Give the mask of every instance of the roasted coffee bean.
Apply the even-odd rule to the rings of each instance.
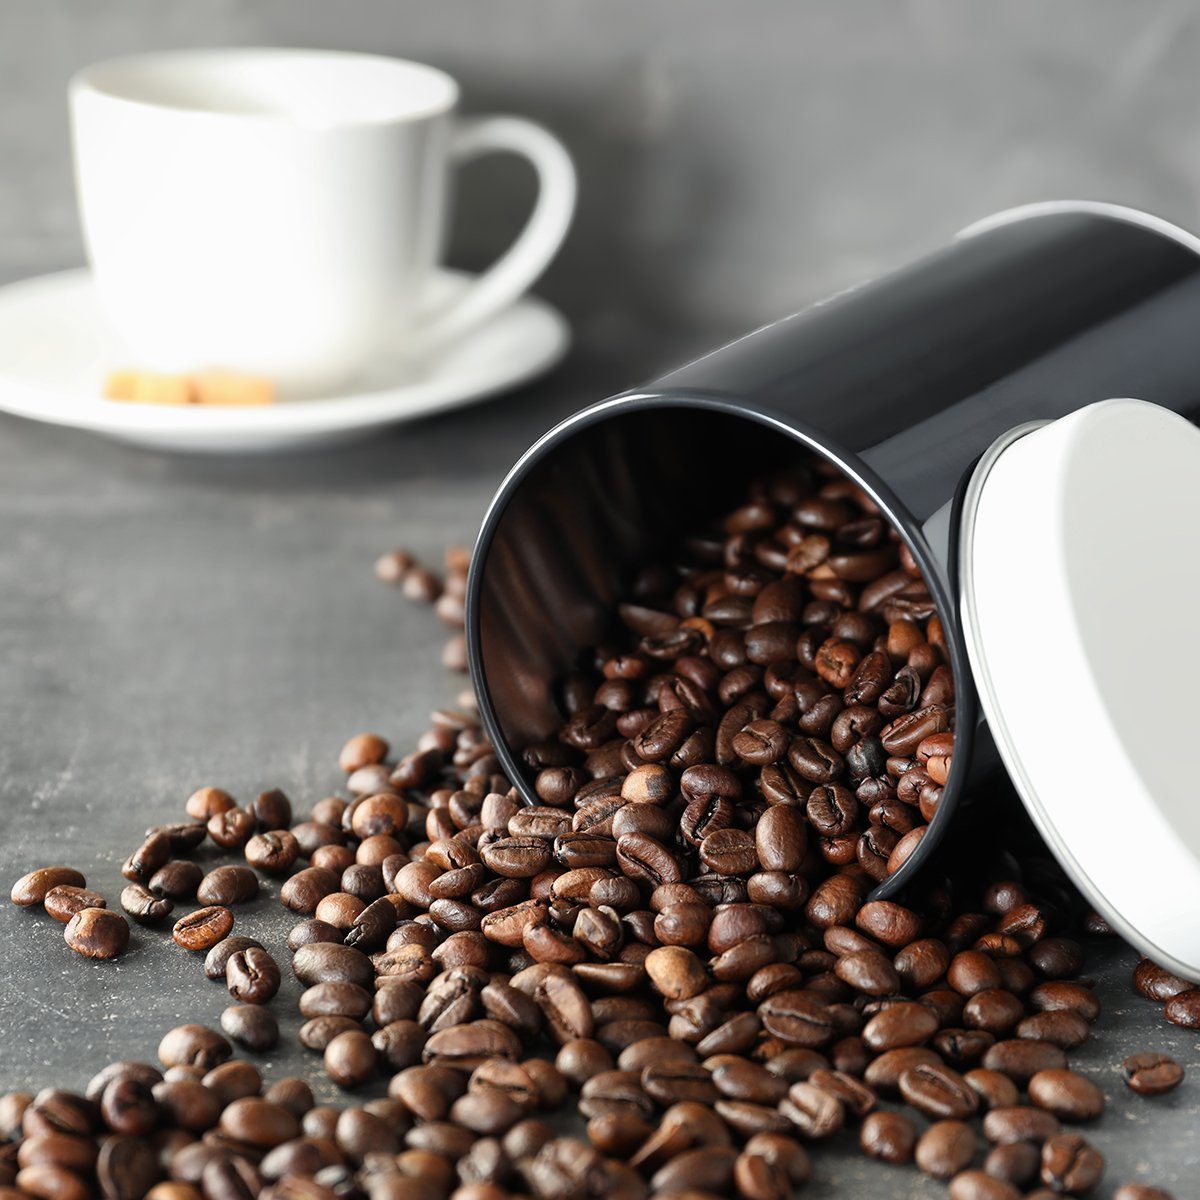
[[[835,972],[839,978],[858,991],[871,996],[881,996],[894,994],[900,990],[900,977],[890,960],[877,950],[866,950],[842,956],[836,963]]]
[[[1021,1200],[1022,1192],[1014,1186],[977,1169],[968,1169],[958,1174],[950,1181],[948,1193],[950,1200]]]
[[[305,985],[329,982],[346,982],[369,988],[375,984],[375,969],[370,958],[360,951],[351,947],[330,943],[312,943],[300,947],[293,955],[292,965],[295,976]],[[420,951],[421,947],[408,947]]]
[[[158,1048],[158,1056],[164,1067],[191,1066],[209,1070],[228,1059],[233,1051],[227,1040],[214,1030],[198,1024],[185,1024],[169,1031],[161,1041]]]
[[[1038,1108],[1022,1106],[992,1108],[983,1118],[984,1135],[993,1143],[1004,1144],[1015,1142],[1031,1142],[1040,1144],[1060,1132],[1059,1120],[1050,1113]]]
[[[908,1103],[926,1115],[938,1119],[965,1120],[974,1114],[978,1106],[978,1096],[964,1078],[951,1068],[940,1065],[923,1064],[910,1067],[900,1075],[898,1082],[900,1093]]]
[[[224,938],[211,948],[205,958],[204,970],[207,978],[211,980],[225,980],[227,964],[234,955],[241,951],[252,949],[262,949],[261,944],[255,939],[236,935],[232,935]]]
[[[221,906],[212,906],[198,909],[175,922],[172,932],[173,939],[183,949],[196,952],[207,951],[228,935],[233,925],[233,916],[229,909]]]
[[[1148,959],[1142,958],[1135,967],[1133,974],[1133,986],[1143,997],[1164,1003],[1177,994],[1191,989],[1194,985],[1186,980],[1172,974]]]
[[[1047,1042],[1024,1039],[1014,1039],[996,1043],[984,1053],[982,1064],[985,1068],[999,1071],[1007,1075],[1019,1084],[1024,1084],[1034,1075],[1043,1070],[1065,1069],[1067,1065],[1066,1055],[1059,1047]]]
[[[1058,1046],[1065,1050],[1075,1049],[1089,1037],[1089,1023],[1076,1012],[1068,1010],[1053,1010],[1033,1014],[1022,1019],[1016,1026],[1017,1037],[1044,1041]]]
[[[83,908],[71,917],[64,930],[64,939],[70,948],[84,957],[107,960],[119,956],[128,947],[130,932],[126,919],[119,914],[98,908]]]
[[[235,866],[220,866],[204,876],[197,888],[196,897],[200,905],[215,906],[227,906],[252,900],[257,896],[259,888],[258,876],[250,868]]]
[[[1103,1094],[1088,1078],[1068,1069],[1050,1069],[1038,1072],[1028,1080],[1027,1089],[1031,1101],[1039,1107],[1051,1112],[1062,1120],[1072,1122],[1093,1120],[1100,1116],[1104,1109],[1105,1103]]]
[[[239,1003],[226,1008],[222,1013],[220,1020],[222,1031],[232,1040],[255,1052],[261,1052],[272,1048],[277,1044],[279,1034],[278,1023],[273,1015],[258,1004]]]
[[[1041,1181],[1056,1192],[1065,1192],[1078,1195],[1091,1191],[1103,1176],[1105,1167],[1104,1158],[1078,1134],[1055,1134],[1047,1139],[1042,1147]]]
[[[256,821],[251,813],[235,807],[216,814],[209,818],[206,825],[209,838],[217,845],[224,849],[237,849],[243,847],[255,831]]]
[[[44,903],[47,895],[54,887],[65,886],[81,888],[87,886],[83,874],[73,868],[62,866],[41,867],[23,876],[12,886],[10,897],[14,905],[26,907]]]
[[[988,1109],[1016,1107],[1019,1100],[1019,1092],[1016,1084],[1007,1076],[998,1071],[985,1068],[977,1068],[965,1073],[964,1078],[970,1087],[975,1091],[983,1105]]]
[[[878,1097],[870,1087],[843,1071],[818,1069],[810,1075],[807,1082],[828,1092],[840,1101],[848,1113],[860,1120],[877,1107]]]
[[[1042,1012],[1069,1011],[1081,1017],[1090,1024],[1096,1020],[1100,1013],[1100,1003],[1091,990],[1078,983],[1061,981],[1049,981],[1036,985],[1029,994],[1029,1000],[1033,1007]]]
[[[899,1113],[887,1112],[875,1112],[866,1117],[860,1130],[859,1145],[869,1157],[892,1164],[908,1163],[912,1157],[917,1135],[914,1125],[908,1118]]]
[[[171,859],[152,875],[146,885],[155,895],[173,900],[185,900],[193,898],[204,872],[196,863],[183,859]]]
[[[247,863],[252,867],[276,875],[286,875],[300,855],[300,846],[294,835],[286,829],[271,829],[266,832],[257,833],[247,841],[244,852]]]
[[[230,995],[236,1000],[244,1004],[260,1005],[265,1003],[275,995],[281,983],[281,976],[279,968],[272,956],[262,948],[247,948],[235,952],[228,960],[226,966],[226,981]]]
[[[86,908],[102,909],[108,907],[105,898],[97,893],[84,887],[68,885],[57,885],[48,891],[43,902],[45,910],[51,917],[65,924],[77,913]]]
[[[790,1045],[813,1048],[826,1044],[832,1036],[833,1026],[827,1005],[809,991],[789,990],[773,994],[760,1004],[757,1011],[765,1030],[773,1036]]]
[[[1152,1052],[1141,1052],[1129,1056],[1122,1062],[1122,1072],[1125,1083],[1133,1091],[1141,1095],[1159,1095],[1171,1091],[1181,1083],[1184,1077],[1184,1068],[1168,1056]]]
[[[1031,1143],[1018,1142],[994,1146],[988,1153],[983,1164],[985,1173],[1017,1187],[1025,1187],[1035,1182],[1039,1173],[1041,1158],[1040,1148]]]
[[[779,1104],[779,1110],[804,1137],[814,1140],[821,1140],[833,1136],[844,1124],[844,1109],[840,1101],[829,1093],[806,1081],[793,1083],[789,1089],[788,1096]]]
[[[155,924],[165,919],[172,913],[174,906],[171,900],[158,895],[142,884],[132,883],[122,889],[120,900],[123,911],[136,921],[143,924]]]
[[[938,1016],[928,1007],[917,1002],[901,1001],[882,1009],[865,1024],[862,1035],[869,1047],[876,1051],[885,1051],[902,1047],[919,1045],[928,1040],[938,1030]]]
[[[340,879],[338,872],[329,869],[311,866],[289,877],[280,887],[279,898],[286,908],[310,917],[322,898],[338,890]]]
[[[978,1143],[977,1138],[970,1125],[961,1120],[946,1119],[937,1121],[926,1129],[917,1141],[915,1149],[915,1160],[918,1167],[927,1174],[941,1180],[948,1180],[968,1167],[975,1155]]]
[[[1168,1000],[1165,1005],[1164,1012],[1167,1020],[1178,1026],[1191,1029],[1200,1028],[1200,989],[1193,988],[1179,993]]]
[[[377,1060],[376,1050],[369,1036],[360,1030],[347,1030],[334,1037],[324,1049],[324,1071],[334,1083],[341,1087],[352,1088],[361,1085],[373,1074]]]
[[[150,1143],[140,1135],[108,1137],[101,1145],[96,1165],[96,1176],[102,1196],[107,1200],[140,1200],[161,1177],[162,1171],[156,1154]]]

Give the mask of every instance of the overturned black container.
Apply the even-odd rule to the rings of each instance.
[[[1176,414],[1200,412],[1200,241],[1163,221],[1107,204],[1053,202],[1005,213],[974,226],[937,255],[765,327],[644,387],[585,408],[543,436],[512,469],[487,513],[474,554],[467,599],[467,647],[483,720],[506,772],[530,802],[538,802],[519,752],[562,724],[555,689],[585,648],[603,641],[631,571],[653,559],[656,546],[737,500],[752,477],[795,460],[798,448],[827,458],[864,489],[899,531],[925,576],[944,626],[957,692],[956,753],[940,804],[917,851],[872,894],[893,896],[908,884],[941,842],[972,775],[1000,756],[1041,832],[1085,894],[1127,938],[1167,967],[1200,979],[1200,934],[1142,895],[1158,871],[1170,869],[1191,914],[1200,898],[1200,808],[1175,791],[1171,769],[1192,774],[1186,762],[1161,763],[1160,729],[1140,729],[1137,711],[1120,712],[1131,665],[1110,660],[1104,629],[1075,634],[1091,622],[1086,592],[1120,576],[1120,555],[1142,539],[1146,515],[1182,510],[1189,533],[1200,519],[1200,495],[1157,492],[1166,473],[1200,479],[1200,444]],[[1122,862],[1119,838],[1093,836],[1074,790],[1101,786],[1119,779],[1134,817],[1149,828],[1152,873]],[[1048,653],[1085,704],[1059,731],[1037,690],[1019,699],[1017,670],[1033,671]],[[1092,738],[1113,719],[1118,763],[1058,770],[1063,738]],[[1171,540],[1155,533],[1147,550],[1179,591],[1197,583],[1200,544],[1180,566]],[[1127,470],[1147,508],[1140,518],[1114,505]],[[1028,554],[1031,572],[1023,593],[1008,587]]]

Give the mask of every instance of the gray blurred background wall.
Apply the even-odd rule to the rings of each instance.
[[[0,272],[7,278],[81,260],[70,179],[64,88],[71,71],[90,60],[141,49],[208,44],[266,43],[370,50],[428,60],[461,77],[468,111],[509,109],[534,115],[567,139],[582,172],[581,209],[569,244],[542,287],[576,322],[582,352],[601,359],[615,345],[650,369],[934,247],[976,216],[1026,200],[1062,195],[1106,198],[1146,207],[1188,225],[1200,225],[1200,3],[1167,0],[501,0],[0,0]],[[473,167],[465,180],[452,257],[463,265],[483,264],[506,241],[527,204],[530,187],[521,167],[495,161]]]

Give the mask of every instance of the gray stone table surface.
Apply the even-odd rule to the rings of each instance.
[[[398,543],[435,562],[448,541],[469,541],[494,485],[521,449],[557,416],[645,374],[655,357],[626,348],[605,363],[575,359],[550,379],[524,392],[466,412],[396,430],[355,448],[291,458],[226,460],[165,457],[7,418],[0,419],[0,874],[5,889],[31,864],[71,862],[115,904],[121,883],[119,863],[148,824],[178,818],[184,798],[199,784],[217,783],[244,799],[269,786],[281,786],[301,809],[339,786],[336,753],[346,735],[376,729],[403,749],[421,732],[430,709],[452,702],[462,683],[439,665],[442,630],[431,611],[411,605],[371,576],[373,558]],[[135,929],[130,953],[113,963],[89,963],[71,954],[50,918],[0,903],[0,1090],[82,1085],[99,1066],[115,1058],[152,1058],[160,1034],[183,1019],[215,1022],[228,997],[164,933]],[[1195,1035],[1171,1028],[1127,987],[1133,953],[1110,943],[1093,960],[1106,1008],[1093,1041],[1077,1058],[1111,1098],[1095,1136],[1110,1158],[1110,1180],[1149,1176],[1194,1197],[1195,1083],[1156,1102],[1131,1097],[1120,1082],[1116,1064],[1129,1051],[1155,1047],[1200,1068]],[[818,1155],[812,1196],[936,1196],[942,1190],[917,1174],[867,1163],[846,1136]],[[286,962],[287,916],[271,898],[238,911],[238,931],[258,936]],[[261,1063],[269,1078],[296,1072],[318,1081],[318,1064],[288,1038]],[[299,1026],[292,981],[275,1004],[288,1035]],[[322,1099],[338,1100],[329,1084],[317,1081]]]

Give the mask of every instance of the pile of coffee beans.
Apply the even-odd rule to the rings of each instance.
[[[954,693],[936,613],[913,562],[864,495],[815,468],[763,483],[721,527],[681,543],[671,568],[642,572],[619,613],[622,632],[565,686],[560,736],[525,751],[539,803],[528,805],[504,775],[471,707],[439,712],[411,752],[396,756],[383,736],[358,734],[339,753],[345,795],[322,798],[298,821],[282,792],[265,792],[244,808],[220,788],[202,788],[186,801],[187,822],[152,829],[125,865],[131,917],[165,923],[177,901],[202,905],[177,920],[172,936],[232,993],[220,1031],[185,1024],[162,1039],[159,1067],[115,1063],[79,1097],[55,1090],[0,1101],[0,1200],[142,1200],[426,1200],[584,1200],[588,1197],[785,1200],[805,1187],[820,1142],[852,1139],[868,1157],[946,1181],[951,1200],[1089,1195],[1105,1174],[1102,1154],[1076,1130],[1104,1112],[1104,1092],[1069,1062],[1101,1013],[1075,932],[1106,932],[1050,864],[983,852],[960,878],[929,878],[901,904],[868,895],[916,846],[952,768]],[[287,939],[291,971],[302,985],[300,1041],[344,1090],[386,1081],[386,1097],[340,1111],[316,1105],[302,1080],[266,1087],[253,1066],[233,1059],[230,1038],[254,1052],[280,1036],[268,1007],[282,982],[278,961],[255,940],[233,933],[235,907],[259,891],[258,871],[277,880],[279,902],[299,918]],[[1179,1084],[1182,1068],[1149,1051],[1123,1064],[1128,1087],[1151,1097]],[[20,880],[13,899],[47,906],[54,888],[87,889],[55,867]],[[246,860],[203,873],[186,856],[206,840]],[[438,585],[406,558],[382,572],[433,598]],[[1118,1200],[1170,1200],[1160,1189],[1127,1183]],[[88,898],[55,900],[56,910],[106,913]]]
[[[440,578],[436,572],[419,564],[414,556],[406,550],[398,549],[383,555],[375,562],[375,575],[381,581],[400,588],[408,599],[433,606],[440,619],[454,632],[443,647],[442,662],[447,669],[466,674],[468,667],[465,636],[463,632],[465,620],[464,609],[467,579],[471,552],[462,546],[451,546],[446,550],[444,558],[445,574]]]

